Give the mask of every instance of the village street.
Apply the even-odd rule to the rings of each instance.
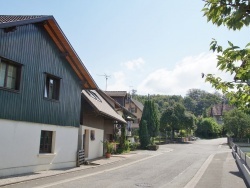
[[[125,159],[104,165],[98,165],[92,168],[88,168],[83,170],[58,175],[10,185],[4,187],[13,187],[17,188],[32,187],[42,188],[49,187],[90,187],[88,188],[95,187],[124,188],[131,187],[153,187],[157,188],[164,187],[176,188],[189,187],[235,187],[242,188],[246,186],[232,156],[231,151],[226,144],[226,138],[219,138],[221,139],[207,140],[199,140],[185,144],[171,144],[161,145],[159,151],[141,151],[131,152],[130,157]],[[112,156],[111,160],[115,160],[116,156]]]

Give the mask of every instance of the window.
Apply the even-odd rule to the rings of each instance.
[[[91,97],[100,102],[103,102],[101,100],[97,95],[97,94],[90,90],[86,90],[86,91]]]
[[[91,132],[90,136],[91,140],[95,140],[95,131],[93,130],[91,130]]]
[[[39,153],[51,153],[52,149],[52,138],[53,132],[51,131],[47,131],[43,130],[41,131],[40,144],[40,148]]]
[[[21,67],[21,64],[16,63],[6,59],[0,57],[0,87],[15,90],[19,90],[20,88]]]
[[[57,100],[59,100],[59,96],[60,84],[60,78],[56,77],[52,75],[46,74],[45,88],[44,97],[48,99]]]

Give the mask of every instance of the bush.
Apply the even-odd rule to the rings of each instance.
[[[130,150],[131,151],[135,151],[137,148],[138,150],[139,144],[134,142],[135,143],[131,143],[129,144]]]
[[[124,147],[125,145],[124,150],[124,151],[129,152],[130,150],[130,142],[126,140],[125,143]]]
[[[159,149],[159,145],[148,145],[147,148],[149,150],[158,150]]]

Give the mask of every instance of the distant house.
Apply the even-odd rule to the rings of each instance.
[[[76,155],[78,148],[78,132],[80,124],[81,94],[83,89],[97,89],[96,85],[89,73],[67,39],[53,16],[0,16],[0,125],[0,176],[4,176],[53,169],[72,167],[76,166]]]
[[[211,107],[210,113],[210,117],[213,117],[216,121],[219,124],[223,124],[223,115],[224,113],[233,109],[235,108],[227,104],[221,103],[222,104],[217,104]]]
[[[127,122],[127,136],[131,136],[131,132],[134,120],[135,121],[137,121],[137,118],[135,114],[130,111],[126,108],[126,102],[128,98],[128,95],[126,91],[105,91],[105,94],[109,96],[112,100],[114,100],[117,107],[116,110],[120,111],[124,118]],[[109,100],[108,98],[107,100]]]
[[[132,128],[139,128],[139,124],[142,116],[143,108],[144,108],[143,104],[136,100],[132,98],[128,97],[125,103],[125,108],[127,109],[136,116],[136,120],[135,118],[132,124]]]
[[[125,107],[125,103],[128,96],[126,91],[104,91],[105,93],[116,101],[122,106]]]
[[[115,134],[116,126],[123,124],[128,124],[107,102],[102,96],[98,90],[82,90],[82,103],[81,122],[81,126],[80,147],[85,150],[85,159],[91,159],[103,156],[103,145],[101,141],[108,140],[113,142],[113,135]]]

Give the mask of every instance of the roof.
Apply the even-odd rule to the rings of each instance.
[[[127,94],[127,92],[125,91],[104,91],[106,94],[112,97],[125,97]]]
[[[131,99],[132,103],[133,102],[142,112],[144,107],[142,103],[134,99]]]
[[[122,123],[127,123],[119,114],[114,111],[114,110],[106,101],[98,92],[99,91],[93,90],[82,90],[82,94],[92,107],[102,115],[105,116],[107,116],[118,121]]]
[[[113,102],[115,106],[116,109],[121,109],[124,115],[129,116],[133,118],[136,118],[136,116],[127,109],[120,104],[115,100],[107,94],[106,95],[106,91],[98,90],[101,95],[108,100]],[[127,116],[126,120],[128,118]]]
[[[217,104],[212,107],[211,108],[211,115],[216,116],[222,116],[224,112],[230,111],[231,110],[235,108],[227,104]]]
[[[41,23],[41,24],[55,43],[59,49],[62,54],[64,54],[66,59],[69,63],[81,81],[82,87],[84,89],[97,89],[98,87],[97,85],[86,68],[81,60],[73,48],[61,29],[56,21],[53,16],[43,15],[0,15],[0,29],[3,29],[15,27],[30,24]]]

